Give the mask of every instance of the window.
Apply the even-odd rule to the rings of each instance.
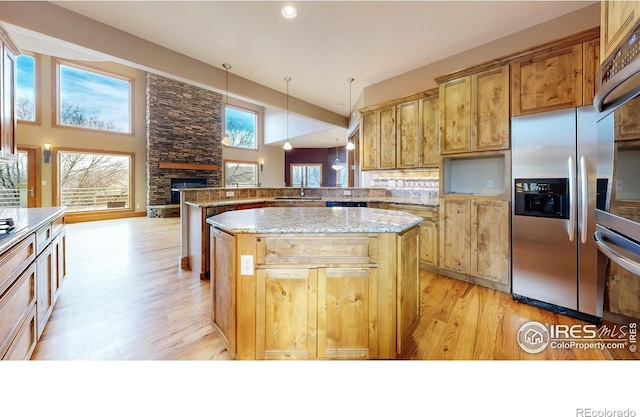
[[[257,149],[257,113],[250,111],[226,105],[225,108],[225,123],[226,133],[233,143],[228,146],[249,149]]]
[[[229,161],[225,161],[224,166],[225,187],[238,187],[245,186],[254,187],[259,185],[258,180],[258,164],[255,162]]]
[[[108,152],[93,152],[62,150],[58,150],[56,158],[58,178],[58,200],[60,205],[67,206],[67,212],[80,212],[131,208],[133,165],[133,155]]]
[[[290,179],[292,186],[301,186],[301,180],[304,179],[304,187],[322,187],[322,164],[290,164]]]
[[[57,80],[57,88],[56,119],[58,125],[128,134],[132,134],[132,103],[133,79],[118,76],[68,63],[56,62]]]
[[[38,117],[37,110],[36,83],[36,58],[32,55],[23,54],[18,56],[16,60],[17,75],[16,76],[16,116],[17,120],[32,122],[37,122]]]

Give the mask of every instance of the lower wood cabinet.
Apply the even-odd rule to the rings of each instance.
[[[434,207],[402,204],[387,204],[383,207],[390,210],[397,210],[404,211],[421,217],[425,220],[420,224],[420,233],[419,256],[421,269],[434,269],[438,267],[438,208]]]
[[[60,290],[66,276],[66,232],[64,228],[64,218],[61,216],[43,225],[0,255],[0,359],[5,360],[17,359],[22,360],[30,358],[51,314]]]
[[[213,324],[219,330],[232,357],[239,359],[346,359],[393,358],[401,352],[406,339],[419,320],[419,264],[417,253],[419,242],[419,229],[414,227],[402,233],[359,234],[265,235],[244,234],[232,235],[212,226],[211,244]]]
[[[461,274],[471,279],[479,278],[487,282],[497,284],[497,288],[507,291],[510,277],[510,210],[508,201],[488,198],[484,199],[465,197],[449,197],[441,199],[440,210],[440,257],[439,266],[442,272],[450,271]]]

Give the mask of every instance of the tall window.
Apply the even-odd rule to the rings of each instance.
[[[16,115],[17,119],[22,121],[37,122],[36,75],[36,58],[32,55],[23,54],[18,56],[16,60],[17,73],[16,78]]]
[[[230,161],[225,161],[224,166],[225,187],[236,187],[245,186],[254,187],[258,185],[258,164],[254,162]]]
[[[231,106],[225,106],[225,123],[226,133],[233,143],[228,146],[250,149],[257,149],[257,113]]]
[[[303,186],[308,187],[322,187],[322,164],[290,164],[290,179],[292,186],[300,186],[302,181],[304,180]]]
[[[93,152],[57,150],[58,196],[59,204],[68,207],[68,212],[80,212],[119,209],[130,209],[132,195],[133,155],[107,152]]]
[[[56,61],[57,83],[57,101],[56,116],[58,125],[130,134],[132,133],[132,103],[133,79],[118,76],[68,63]]]

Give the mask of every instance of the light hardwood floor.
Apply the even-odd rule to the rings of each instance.
[[[48,324],[32,356],[36,360],[222,360],[230,357],[210,322],[209,282],[200,280],[196,274],[178,269],[179,243],[179,224],[177,218],[165,219],[133,218],[67,225],[67,278]],[[421,320],[407,346],[402,359],[640,359],[639,355],[623,350],[547,349],[539,354],[528,354],[521,350],[516,341],[517,330],[524,322],[532,320],[553,324],[583,324],[577,320],[513,301],[510,295],[423,271],[421,275]]]

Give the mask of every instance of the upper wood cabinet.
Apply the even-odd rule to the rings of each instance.
[[[512,115],[515,116],[581,106],[583,102],[583,47],[581,43],[571,46],[565,47],[555,51],[543,54],[536,54],[523,60],[512,63]]]
[[[440,85],[440,153],[443,154],[508,149],[510,141],[509,84],[509,68],[507,64],[503,66],[445,82]]]
[[[600,60],[606,60],[614,50],[625,37],[634,27],[640,17],[640,1],[620,1],[602,0],[601,5]]]
[[[440,153],[445,154],[463,152],[468,152],[470,147],[471,123],[471,78],[469,76],[445,82],[440,85]]]
[[[361,157],[363,170],[384,169],[434,167],[438,165],[439,106],[437,89],[429,91],[387,103],[381,106],[362,110],[361,133],[362,153]]]
[[[413,168],[420,166],[420,159],[421,155],[420,150],[420,115],[419,100],[414,100],[397,105],[397,168]]]
[[[420,100],[421,129],[420,152],[420,167],[437,167],[439,162],[439,98],[438,89],[429,92],[429,96]]]
[[[379,136],[379,141],[378,145],[379,153],[379,159],[378,168],[383,169],[391,169],[396,168],[396,106],[391,106],[378,110]]]
[[[15,77],[16,65],[16,58],[17,50],[2,28],[0,26],[0,111],[1,115],[0,122],[0,160],[14,158],[17,153],[17,148],[15,138],[16,123],[15,110],[15,91],[16,81]]]
[[[583,44],[583,105],[592,105],[596,90],[596,75],[600,67],[600,39],[593,39],[595,40],[588,41]]]

